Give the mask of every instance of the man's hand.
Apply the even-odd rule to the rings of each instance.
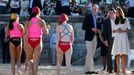
[[[96,28],[92,28],[92,31],[96,33],[98,32],[98,29]]]
[[[107,41],[102,42],[104,43],[107,48],[109,46]]]
[[[99,35],[102,35],[102,33],[99,29],[98,31]]]

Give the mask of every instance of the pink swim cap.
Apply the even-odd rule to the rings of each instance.
[[[40,8],[36,6],[32,8],[32,13],[39,14],[40,12]]]

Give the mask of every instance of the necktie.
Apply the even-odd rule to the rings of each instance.
[[[94,15],[94,27],[96,28],[97,27],[96,22],[97,18],[96,20],[96,15]]]

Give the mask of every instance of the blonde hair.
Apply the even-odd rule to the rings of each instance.
[[[11,13],[11,17],[10,15],[11,20],[15,19],[16,20],[18,16],[16,13]]]

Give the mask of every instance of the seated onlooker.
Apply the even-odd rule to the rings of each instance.
[[[81,12],[84,16],[86,14],[87,8],[84,6],[82,6],[81,8]]]
[[[28,3],[30,3],[26,0],[22,0],[21,3],[21,10],[20,15],[28,15]]]
[[[55,9],[56,15],[58,15],[62,14],[62,9],[61,11],[62,7],[61,2],[60,0],[57,0],[56,4],[56,8]]]
[[[134,12],[134,0],[126,0],[126,2],[124,3],[128,4],[128,10],[127,17],[129,17],[134,18],[134,14],[133,16]]]
[[[87,14],[91,13],[92,9],[92,2],[89,0],[85,5],[85,7],[87,10],[86,9],[87,13],[86,11]]]
[[[76,2],[72,2],[71,6],[70,4],[71,11],[71,15],[74,16],[79,16],[80,10],[79,4]]]
[[[100,10],[103,15],[101,16],[105,16],[107,14],[108,10],[106,4],[103,2],[100,6]]]
[[[66,13],[64,14],[70,15],[71,14],[70,5],[71,0],[61,0],[62,9],[62,13]]]
[[[12,13],[17,13],[19,16],[21,7],[21,2],[18,0],[13,0],[10,2],[11,12]]]
[[[43,7],[42,11],[44,14],[45,15],[49,15],[50,11],[49,6],[50,1],[46,0],[43,2],[43,6],[41,7]]]
[[[50,13],[50,9],[48,5],[46,4],[44,7],[43,11],[44,15],[49,15]]]
[[[55,15],[57,13],[55,12],[56,6],[56,2],[54,2],[56,1],[52,2],[49,4],[50,10],[50,14],[48,15]]]
[[[6,10],[6,5],[7,7],[8,0],[0,0],[0,14],[4,14]]]
[[[56,14],[55,11],[56,7],[56,3],[50,2],[52,3],[48,3],[44,4],[43,9],[44,7],[43,11],[44,15],[55,15]]]

